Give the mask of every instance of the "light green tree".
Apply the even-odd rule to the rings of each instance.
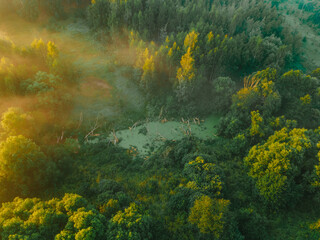
[[[11,202],[3,203],[0,209],[0,239],[11,239],[46,240],[50,239],[61,240],[87,240],[106,239],[106,221],[104,216],[91,207],[85,199],[78,195],[74,194],[66,194],[61,200],[55,198],[47,201],[43,201],[37,198],[28,198],[26,199],[16,198]]]
[[[306,134],[306,129],[294,129],[290,131],[286,128],[284,128],[279,131],[277,131],[271,136],[268,139],[264,144],[259,144],[251,148],[248,155],[244,160],[249,169],[249,174],[256,182],[256,187],[267,202],[277,206],[284,204],[289,200],[287,196],[290,193],[299,189],[299,183],[295,183],[295,179],[299,174],[299,169],[304,160],[304,154],[308,148],[311,148],[311,142],[309,138]],[[300,194],[297,192],[296,197]]]
[[[208,196],[203,196],[195,201],[194,204],[190,211],[189,220],[190,223],[197,225],[201,233],[206,233],[213,234],[218,240],[222,233],[226,222],[224,217],[227,211],[228,211],[228,207],[230,203],[228,200],[220,199],[212,199]]]
[[[2,190],[6,197],[10,198],[13,195],[17,194],[21,196],[27,196],[30,194],[34,194],[42,190],[51,183],[54,183],[54,178],[57,171],[55,164],[49,161],[45,155],[35,143],[21,135],[19,136],[13,136],[6,139],[6,141],[2,142],[0,146],[0,178],[4,187]]]
[[[23,135],[27,137],[30,135],[30,131],[32,126],[32,117],[29,115],[23,112],[21,109],[17,108],[10,108],[5,112],[3,114],[1,120],[1,126],[4,132],[5,137],[6,136],[10,136]]]
[[[154,239],[153,236],[152,225],[152,221],[151,217],[143,213],[139,207],[135,203],[131,203],[130,206],[123,211],[119,211],[110,221],[109,226],[109,230],[108,239],[113,240],[138,240],[142,239],[149,240]]]

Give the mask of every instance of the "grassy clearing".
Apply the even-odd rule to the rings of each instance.
[[[199,122],[195,119],[187,121],[183,119],[181,122],[177,121],[170,121],[166,122],[156,121],[147,122],[141,125],[136,127],[134,125],[128,129],[123,130],[116,132],[116,136],[120,141],[119,145],[124,148],[128,149],[132,149],[141,155],[145,156],[149,154],[154,150],[161,146],[166,140],[176,141],[181,139],[186,136],[190,136],[191,135],[204,140],[211,139],[216,137],[216,127],[219,121],[219,116],[212,115],[204,120],[199,120]],[[113,139],[113,134],[109,135],[109,139]]]

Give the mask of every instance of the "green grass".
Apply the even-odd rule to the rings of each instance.
[[[218,124],[220,117],[216,115],[212,115],[207,118],[202,122],[200,120],[200,124],[196,123],[191,119],[189,125],[184,119],[184,122],[180,121],[170,121],[166,122],[156,121],[146,122],[141,125],[137,126],[132,126],[128,129],[117,131],[116,134],[117,137],[120,141],[119,146],[124,148],[129,149],[133,147],[137,149],[137,152],[143,156],[149,154],[153,149],[157,149],[159,147],[167,140],[175,141],[179,140],[188,135],[191,135],[203,140],[211,139],[216,137],[216,125]],[[114,135],[110,134],[109,138],[112,139]]]

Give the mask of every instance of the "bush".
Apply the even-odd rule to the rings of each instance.
[[[3,188],[1,191],[1,200],[7,200],[15,196],[29,196],[40,192],[49,186],[54,184],[57,173],[56,165],[52,162],[51,163],[36,144],[30,140],[20,135],[21,136],[10,137],[0,145],[0,174]]]

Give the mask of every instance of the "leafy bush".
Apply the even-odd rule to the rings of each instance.
[[[14,196],[29,196],[40,192],[49,186],[54,184],[57,171],[55,164],[49,161],[45,155],[35,143],[21,135],[7,138],[6,141],[2,142],[0,146],[0,171],[1,181],[4,187],[1,190],[1,201],[10,199]]]

